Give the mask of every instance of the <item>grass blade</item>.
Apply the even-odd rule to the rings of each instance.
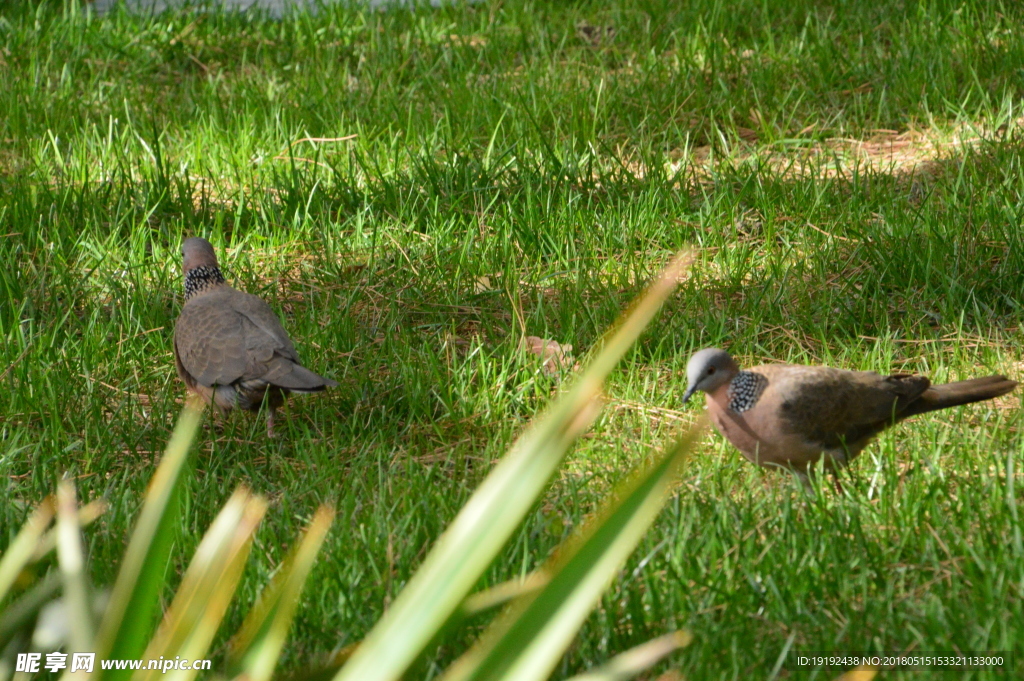
[[[534,592],[546,585],[549,580],[548,575],[540,571],[529,574],[525,579],[510,580],[469,596],[464,602],[461,609],[464,616],[472,616],[505,604],[510,601]]]
[[[24,568],[32,562],[32,558],[43,535],[54,516],[55,510],[53,497],[48,497],[38,506],[0,559],[0,604],[4,600]]]
[[[153,639],[142,657],[149,659],[163,658],[167,660],[204,658],[232,599],[250,550],[252,537],[267,508],[266,501],[241,487],[229,499],[203,538],[185,574],[175,597]],[[133,678],[137,681],[159,678],[178,681],[195,677],[198,669],[153,670],[141,670]]]
[[[154,475],[116,580],[96,638],[96,659],[138,659],[149,640],[154,612],[158,605],[179,508],[177,493],[190,446],[203,415],[202,402],[190,400],[181,414],[163,458]],[[97,670],[97,681],[109,681],[116,678],[128,679],[131,670]]]
[[[661,307],[692,260],[692,255],[688,253],[676,257],[610,332],[598,353],[572,387],[518,439],[511,449],[494,468],[439,539],[419,569],[390,608],[336,676],[336,681],[396,681],[456,610],[507,541],[544,488],[574,440],[596,418],[603,381]]]
[[[683,630],[669,633],[642,644],[616,656],[597,669],[572,677],[568,681],[626,681],[643,672],[668,655],[690,644],[694,636],[688,631]]]
[[[667,451],[620,486],[612,501],[583,528],[578,538],[570,539],[544,571],[551,575],[549,583],[536,594],[525,597],[490,627],[475,647],[458,660],[444,675],[444,681],[547,678],[611,580],[657,516],[691,448],[702,428],[697,427],[688,431]]]
[[[91,524],[103,514],[107,509],[107,502],[101,498],[79,508],[77,512],[79,527],[83,529]],[[57,535],[57,529],[51,529],[42,536],[38,543],[35,551],[31,558],[31,562],[36,562],[42,559],[52,550],[56,547]]]
[[[231,660],[228,676],[244,675],[251,681],[268,681],[271,677],[288,633],[303,587],[333,520],[334,510],[326,506],[320,506],[304,535],[261,596],[260,601],[243,624],[229,654]]]
[[[3,609],[3,616],[0,620],[0,650],[4,650],[10,641],[19,630],[30,625],[42,608],[56,597],[60,590],[61,580],[56,571],[49,573],[35,583],[15,601]]]
[[[876,676],[878,672],[877,668],[870,666],[859,666],[848,671],[837,677],[835,681],[871,681]]]
[[[85,562],[82,544],[75,488],[70,480],[62,480],[58,486],[57,495],[57,527],[56,544],[58,559],[63,585],[63,600],[68,619],[70,638],[68,643],[71,650],[77,652],[87,652],[92,650],[93,624],[85,571]]]

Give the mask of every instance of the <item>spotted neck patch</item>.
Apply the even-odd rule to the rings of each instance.
[[[755,405],[768,384],[768,379],[760,374],[748,371],[740,371],[730,383],[726,394],[729,399],[728,407],[731,411],[741,413],[750,409]]]
[[[214,286],[226,283],[225,279],[218,267],[205,265],[192,268],[186,273],[184,278],[185,300],[187,301],[194,296],[205,291]]]

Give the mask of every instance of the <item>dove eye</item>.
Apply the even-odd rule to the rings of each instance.
[[[709,367],[707,373],[709,375],[714,374],[715,372],[715,367]]]

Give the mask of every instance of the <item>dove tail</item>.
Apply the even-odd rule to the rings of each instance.
[[[936,410],[987,400],[1004,395],[1014,390],[1018,383],[1001,375],[991,376],[931,386],[899,416],[903,418]]]
[[[329,387],[334,387],[338,385],[335,381],[321,376],[298,364],[287,360],[279,360],[274,367],[263,376],[263,380],[271,385],[294,392],[317,392]]]

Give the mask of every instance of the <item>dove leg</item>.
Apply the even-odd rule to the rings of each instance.
[[[287,404],[285,398],[286,392],[281,389],[274,387],[270,387],[264,394],[263,406],[267,411],[267,434],[268,438],[274,438],[275,435],[273,427],[278,415],[278,410]]]
[[[211,401],[211,415],[210,424],[214,431],[218,436],[223,434],[226,427],[229,410],[225,408],[215,401]]]
[[[853,458],[845,448],[842,449],[837,449],[829,450],[824,453],[825,469],[832,479],[836,492],[841,495],[844,491],[840,475],[849,470],[848,463]]]
[[[810,496],[814,496],[814,488],[811,482],[809,470],[794,468],[791,469],[794,476],[799,482],[804,492]]]
[[[188,391],[198,396],[207,404],[211,407],[210,412],[211,412],[210,427],[219,433],[223,431],[224,423],[230,407],[226,407],[223,402],[225,398],[222,392],[223,388],[215,388],[192,383],[187,385]]]
[[[267,414],[267,437],[272,439],[275,438],[274,424],[277,408],[273,406],[268,405]]]

